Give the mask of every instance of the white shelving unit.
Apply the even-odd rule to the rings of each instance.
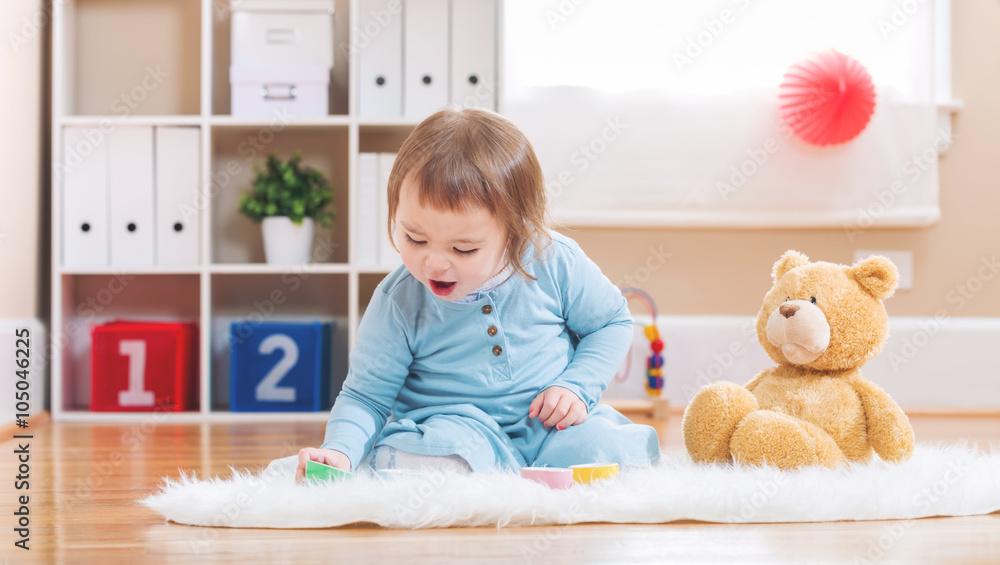
[[[347,373],[347,353],[354,346],[357,324],[373,290],[389,270],[356,266],[350,257],[351,205],[355,200],[357,155],[362,152],[395,152],[419,120],[359,118],[356,114],[357,53],[341,47],[354,44],[348,30],[359,30],[359,0],[336,0],[334,32],[335,58],[330,85],[330,116],[277,123],[275,119],[248,119],[229,116],[230,15],[227,0],[145,0],[141,2],[108,2],[104,0],[68,0],[53,4],[52,125],[52,332],[51,339],[52,415],[54,420],[123,422],[162,419],[167,412],[91,412],[89,408],[89,354],[91,325],[115,318],[197,321],[199,328],[198,409],[168,414],[171,422],[325,420],[327,413],[231,413],[228,408],[228,351],[220,339],[230,319],[245,319],[275,289],[285,290],[286,300],[274,306],[273,319],[323,318],[336,320],[331,401]],[[59,165],[63,158],[63,127],[187,126],[200,128],[202,191],[200,257],[198,265],[180,268],[67,267],[62,265],[62,185]],[[304,163],[323,171],[336,189],[337,220],[333,231],[318,230],[317,238],[332,242],[328,261],[291,268],[265,265],[259,226],[236,212],[237,197],[251,185],[253,163],[261,163],[270,151],[288,157],[295,150],[301,150]],[[120,103],[123,95],[135,94],[150,66],[168,77],[131,100],[135,107]],[[115,278],[118,292],[104,292]],[[226,167],[236,163],[240,172],[231,175]]]

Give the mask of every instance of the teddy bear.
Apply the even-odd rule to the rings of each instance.
[[[790,249],[774,264],[772,273],[773,283],[756,318],[757,339],[777,366],[762,371],[742,387],[724,380],[702,387],[685,410],[682,427],[685,446],[694,462],[770,465],[787,470],[816,465],[834,468],[847,462],[867,462],[874,450],[884,461],[899,462],[911,457],[915,438],[907,416],[885,391],[864,378],[859,369],[880,351],[888,336],[888,321],[883,301],[893,295],[899,279],[897,269],[886,257],[874,256],[849,266],[811,261],[806,255]]]

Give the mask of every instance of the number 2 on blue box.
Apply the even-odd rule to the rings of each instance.
[[[309,323],[263,323],[253,325],[248,336],[242,324],[234,321],[230,329],[231,345],[230,402],[232,411],[317,411],[325,409],[329,392],[330,370],[330,338],[333,324],[317,322]]]

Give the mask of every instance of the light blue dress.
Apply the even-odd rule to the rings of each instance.
[[[659,460],[659,444],[654,428],[634,424],[598,399],[626,355],[633,334],[631,318],[622,294],[570,238],[551,231],[552,240],[539,261],[533,248],[526,253],[526,270],[538,279],[532,282],[516,274],[470,303],[453,303],[436,297],[401,265],[378,285],[361,321],[345,384],[331,411],[322,447],[345,452],[355,470],[376,444],[422,455],[459,455],[476,471],[497,467],[515,470],[525,466],[565,467],[575,464],[616,462],[623,466],[644,466]],[[554,384],[569,389],[586,403],[589,415],[584,423],[559,431],[528,417],[528,407],[537,394]]]

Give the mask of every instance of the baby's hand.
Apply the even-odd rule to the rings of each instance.
[[[579,424],[585,421],[587,417],[587,407],[579,397],[571,391],[565,388],[557,386],[552,386],[542,391],[531,403],[529,407],[529,417],[533,418],[537,416],[538,420],[549,427],[556,426],[558,430],[562,430],[570,426]]]
[[[302,448],[298,454],[298,463],[295,477],[297,482],[303,482],[305,475],[305,470],[307,462],[311,460],[349,472],[351,471],[351,464],[349,458],[341,452],[334,450],[311,448]]]

